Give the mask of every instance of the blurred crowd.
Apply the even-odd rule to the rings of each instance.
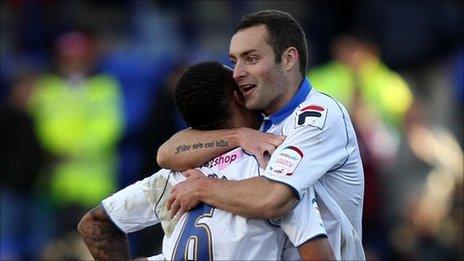
[[[316,88],[338,99],[348,108],[357,132],[363,160],[366,183],[364,209],[363,238],[367,259],[372,260],[462,259],[464,255],[463,238],[463,77],[464,49],[463,44],[464,4],[458,1],[434,1],[326,3],[321,1],[167,1],[18,1],[1,1],[0,146],[1,202],[0,260],[33,260],[40,259],[80,260],[91,258],[75,229],[80,217],[110,194],[159,170],[155,159],[157,148],[175,132],[186,127],[176,110],[173,99],[173,90],[182,72],[191,64],[206,60],[218,60],[228,65],[228,44],[235,25],[241,15],[262,9],[278,9],[290,12],[302,25],[308,36],[310,66],[307,76]],[[163,231],[156,226],[129,236],[133,256],[149,256],[159,250]]]

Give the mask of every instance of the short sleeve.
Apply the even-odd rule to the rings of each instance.
[[[311,187],[306,191],[308,192],[303,194],[301,199],[291,212],[282,218],[281,223],[281,228],[287,235],[292,243],[297,247],[314,238],[322,235],[327,236],[327,233],[323,224],[318,208],[313,187]]]
[[[286,261],[287,260],[301,260],[298,250],[291,242],[288,238],[287,236],[285,239],[284,247],[282,253],[282,257],[281,259]]]
[[[158,184],[161,179],[166,180],[166,176],[169,173],[162,170],[149,177],[135,183],[115,193],[102,201],[102,204],[110,218],[123,232],[128,233],[137,231],[160,222],[155,213],[155,206],[157,195],[161,196],[164,191],[163,187],[158,188],[153,185]],[[152,193],[146,193],[151,190]]]
[[[323,175],[342,166],[348,158],[349,153],[347,148],[348,140],[349,118],[345,110],[334,101],[330,106],[325,106],[314,104],[307,105],[302,105],[302,108],[295,111],[291,118],[287,120],[283,129],[283,134],[287,136],[286,140],[279,146],[273,154],[263,175],[268,179],[286,184],[292,188],[298,198],[316,181]]]

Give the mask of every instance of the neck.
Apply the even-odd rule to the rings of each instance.
[[[277,112],[290,102],[290,101],[295,95],[296,94],[303,79],[304,78],[300,76],[296,77],[297,76],[293,77],[288,77],[282,84],[286,85],[281,87],[285,89],[284,95],[279,97],[276,97],[276,101],[272,102],[277,106],[273,106],[267,110],[263,110],[264,114],[268,116],[273,114]]]
[[[304,77],[299,76],[297,77],[292,77],[288,82],[289,96],[286,101],[284,105],[285,106],[295,95],[298,92],[300,85],[302,82],[304,78]]]

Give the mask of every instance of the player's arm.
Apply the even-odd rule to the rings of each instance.
[[[313,239],[301,245],[297,248],[301,258],[301,260],[336,260],[327,237],[325,236],[321,236]]]
[[[209,179],[205,179],[204,175],[195,175],[195,178],[190,178],[174,187],[168,205],[172,204],[171,214],[176,214],[178,210],[182,213],[192,209],[199,200],[234,214],[255,218],[275,218],[287,213],[304,191],[318,180],[323,174],[328,172],[332,167],[343,164],[348,155],[346,148],[346,135],[336,139],[340,134],[339,130],[345,129],[344,125],[339,123],[334,127],[330,126],[328,119],[323,130],[309,126],[296,128],[271,157],[269,165],[260,178],[237,181],[229,181]],[[335,120],[330,119],[331,123]],[[293,124],[289,125],[293,128]]]
[[[327,232],[324,226],[322,218],[320,214],[318,204],[316,199],[314,187],[312,186],[303,193],[297,205],[286,215],[281,218],[281,228],[286,234],[290,240],[297,248],[302,260],[334,260],[336,259],[327,237]]]
[[[208,131],[201,131],[192,129],[188,129],[178,132],[167,141],[163,145],[159,147],[157,154],[157,163],[163,168],[181,171],[199,166],[211,159],[237,147],[241,147],[248,153],[254,155],[263,168],[266,164],[266,158],[284,141],[284,136],[262,133],[256,130],[249,128],[242,127],[238,128]]]
[[[167,170],[160,170],[160,171],[117,192],[102,201],[102,204],[85,214],[78,226],[78,230],[88,247],[93,257],[97,260],[128,260],[130,256],[129,251],[128,242],[126,234],[140,230],[160,222],[154,211],[156,204],[163,195],[163,191],[169,191],[167,180],[170,172]]]
[[[187,180],[178,184],[172,188],[171,195],[167,205],[171,212],[171,217],[177,213],[182,214],[191,209],[200,201],[234,214],[244,216],[250,218],[274,218],[282,216],[289,212],[298,201],[296,196],[288,186],[277,182],[274,182],[262,177],[258,177],[237,181],[229,181],[220,179],[208,178],[197,170],[190,170],[183,173],[188,176]]]
[[[109,217],[102,205],[100,205],[85,214],[78,225],[78,231],[83,238],[91,254],[95,260],[130,260],[130,255],[127,235],[118,228]]]

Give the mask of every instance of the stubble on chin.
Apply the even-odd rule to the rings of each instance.
[[[261,112],[264,111],[265,107],[261,100],[250,100],[249,101],[245,103],[245,105],[248,110]]]

